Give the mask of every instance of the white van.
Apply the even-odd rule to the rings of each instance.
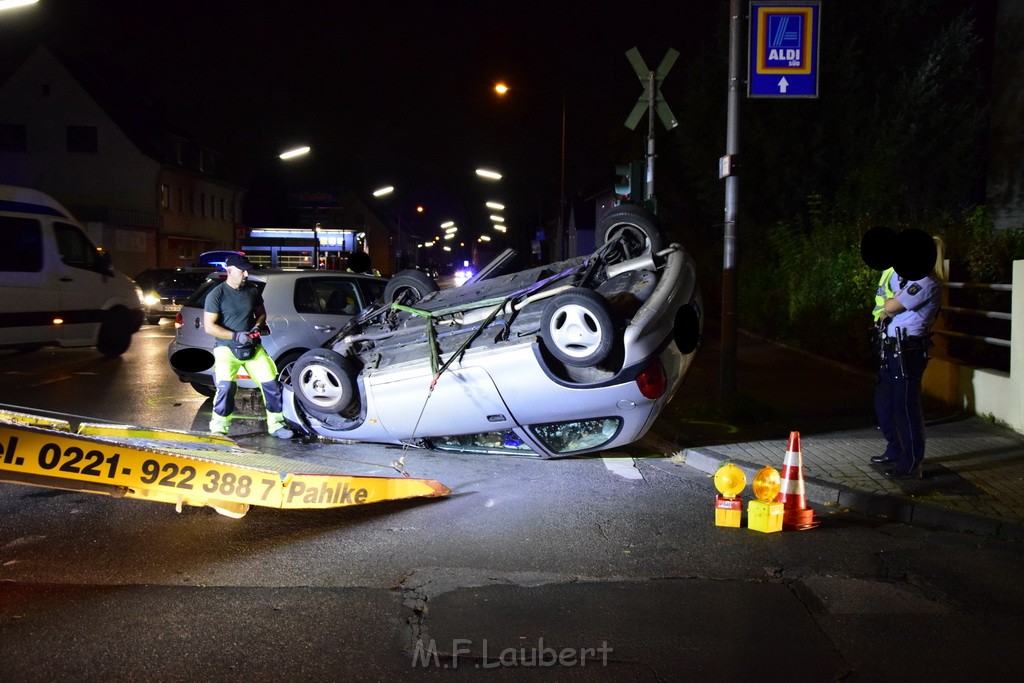
[[[128,277],[113,270],[108,256],[92,243],[80,225],[61,204],[40,191],[0,184],[0,347],[34,348],[53,344],[66,347],[95,346],[103,355],[118,356],[129,348],[132,335],[141,326],[143,315],[139,289]]]

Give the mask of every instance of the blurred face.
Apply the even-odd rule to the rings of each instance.
[[[237,289],[243,283],[244,283],[248,275],[248,272],[233,266],[228,266],[226,269],[227,276],[226,280],[229,286]]]

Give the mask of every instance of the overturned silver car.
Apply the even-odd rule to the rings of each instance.
[[[461,287],[439,290],[434,281],[419,271],[403,271],[390,280],[382,304],[364,310],[321,348],[308,351],[282,373],[286,418],[296,430],[334,439],[427,446],[435,449],[563,457],[630,444],[642,437],[681,384],[699,346],[703,325],[703,309],[693,260],[679,244],[664,247],[655,218],[639,206],[623,205],[610,210],[598,224],[597,237],[603,245],[590,255],[509,273],[515,254],[507,250]]]

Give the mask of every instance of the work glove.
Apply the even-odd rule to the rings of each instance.
[[[233,339],[236,343],[243,345],[253,344],[253,339],[250,332],[235,332]]]
[[[254,340],[258,340],[261,336],[260,326],[254,326],[248,333],[250,338]]]

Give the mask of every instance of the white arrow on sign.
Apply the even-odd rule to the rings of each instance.
[[[780,93],[785,94],[787,90],[789,84],[785,77],[783,76],[778,83]]]

